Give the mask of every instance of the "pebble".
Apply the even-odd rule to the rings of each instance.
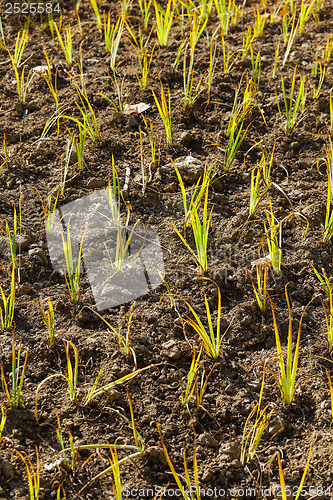
[[[234,443],[227,443],[223,445],[222,445],[220,449],[220,453],[224,454],[228,456],[229,460],[239,460],[240,456],[240,449],[238,445]]]
[[[177,345],[178,344],[172,339],[162,344],[162,348],[161,355],[165,357],[169,358],[173,360],[178,360],[181,356],[181,352]]]
[[[1,466],[2,473],[5,479],[8,480],[12,479],[14,476],[14,470],[12,464],[7,460],[3,460]]]
[[[28,295],[30,295],[32,291],[32,288],[30,284],[29,283],[25,283],[25,284],[20,285],[16,293],[17,296]]]
[[[218,447],[219,444],[217,440],[212,436],[208,433],[204,433],[198,436],[197,443],[202,446],[213,447]]]
[[[28,253],[30,257],[35,258],[36,256],[39,257],[38,261],[41,262],[42,265],[46,267],[48,267],[48,261],[45,253],[41,248],[35,247],[37,248],[30,249]]]
[[[283,432],[284,428],[284,422],[282,418],[278,416],[277,416],[272,424],[269,425],[268,432],[270,436],[274,436]]]
[[[102,179],[93,178],[89,180],[87,184],[88,189],[92,189],[101,188],[105,186],[105,181],[106,180]]]
[[[191,133],[187,131],[184,131],[181,135],[179,139],[180,143],[184,145],[184,146],[188,146],[192,143],[194,139]]]
[[[17,235],[16,238],[15,244],[16,250],[17,252],[26,250],[31,242],[31,238],[27,235]]]
[[[226,395],[227,394],[231,395],[235,393],[235,390],[234,385],[230,384],[225,388]]]

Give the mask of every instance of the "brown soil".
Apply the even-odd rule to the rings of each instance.
[[[329,498],[333,478],[332,457],[332,420],[329,389],[325,369],[332,373],[323,307],[319,298],[312,301],[304,315],[301,335],[298,383],[293,403],[284,408],[274,376],[266,369],[262,408],[268,405],[273,412],[254,459],[244,467],[238,462],[245,421],[258,401],[265,360],[277,374],[275,338],[271,309],[261,316],[246,269],[256,258],[264,235],[268,195],[253,219],[248,219],[251,171],[260,159],[261,150],[253,141],[260,142],[271,151],[276,143],[270,192],[276,220],[295,214],[283,223],[283,264],[279,278],[270,272],[268,285],[284,347],[287,339],[288,312],[284,289],[287,282],[292,309],[294,339],[304,308],[318,291],[310,263],[332,275],[332,244],[322,244],[327,184],[325,165],[317,169],[317,159],[323,156],[330,122],[329,105],[331,82],[329,63],[320,98],[313,100],[311,66],[316,48],[320,54],[333,27],[331,2],[327,0],[318,14],[318,22],[310,17],[303,36],[297,35],[288,63],[282,68],[285,47],[281,35],[281,12],[273,23],[267,18],[263,35],[253,41],[254,52],[261,50],[262,74],[255,105],[245,124],[249,129],[229,172],[211,187],[209,205],[214,206],[209,237],[208,276],[220,286],[222,297],[222,330],[225,334],[216,364],[203,351],[200,370],[211,372],[201,406],[197,407],[194,394],[188,408],[182,408],[180,382],[184,385],[191,364],[193,341],[198,352],[201,344],[189,327],[185,328],[170,304],[164,284],[132,302],[100,313],[117,329],[134,303],[131,339],[138,369],[155,364],[126,384],[106,392],[85,407],[85,394],[102,368],[101,386],[135,370],[134,357],[120,352],[116,336],[84,305],[94,309],[94,301],[86,275],[82,275],[80,303],[73,305],[63,276],[52,269],[48,252],[42,207],[33,188],[37,188],[42,198],[57,193],[68,135],[63,121],[50,131],[38,150],[36,146],[45,124],[56,108],[42,74],[36,74],[30,84],[25,105],[19,105],[9,53],[2,49],[0,65],[0,141],[6,133],[9,160],[0,170],[1,214],[13,228],[13,207],[18,208],[21,199],[22,235],[28,237],[27,248],[21,251],[14,321],[17,346],[22,338],[22,357],[29,350],[23,393],[24,408],[7,409],[0,460],[0,498],[29,498],[27,476],[23,463],[14,450],[27,454],[36,469],[36,445],[39,453],[41,490],[40,499],[56,498],[58,487],[62,499],[113,499],[112,471],[93,481],[79,494],[84,486],[110,465],[108,450],[78,450],[73,470],[65,470],[63,463],[48,470],[44,467],[56,461],[61,448],[56,434],[58,414],[65,446],[69,446],[69,430],[76,445],[102,443],[134,444],[132,430],[120,414],[130,419],[128,392],[132,401],[136,426],[145,440],[145,454],[120,466],[124,498],[157,498],[162,487],[166,487],[165,497],[176,496],[176,485],[166,461],[156,423],[160,426],[172,463],[184,482],[183,450],[187,457],[191,478],[195,438],[201,498],[258,497],[279,498],[279,474],[276,453],[280,451],[285,479],[295,497],[312,442],[312,454],[304,490],[308,497]],[[182,36],[179,24],[175,21],[166,47],[155,51],[148,88],[141,91],[135,74],[140,72],[136,53],[124,35],[119,48],[117,74],[129,103],[152,105],[144,115],[151,120],[161,146],[160,166],[152,169],[152,177],[143,196],[140,181],[140,126],[144,130],[143,116],[119,114],[98,92],[117,98],[109,74],[109,57],[93,17],[90,1],[82,0],[79,10],[82,30],[81,36],[73,4],[63,10],[63,26],[72,25],[74,63],[69,75],[61,48],[53,43],[47,23],[44,30],[39,29],[44,19],[33,18],[22,60],[28,70],[44,64],[44,47],[52,65],[58,69],[58,93],[60,105],[67,104],[66,114],[80,118],[75,102],[79,100],[71,77],[77,78],[80,46],[87,92],[101,123],[101,143],[87,139],[83,171],[71,164],[64,191],[58,202],[58,207],[107,186],[113,155],[122,187],[125,182],[127,166],[131,168],[127,199],[132,206],[131,225],[140,218],[146,226],[156,226],[163,250],[167,282],[176,297],[181,315],[188,311],[182,299],[187,299],[201,316],[205,317],[204,292],[217,321],[217,288],[212,282],[199,280],[195,264],[170,224],[174,222],[180,230],[184,219],[180,190],[173,168],[162,167],[191,155],[203,165],[217,165],[217,176],[224,175],[222,149],[227,145],[226,128],[236,89],[251,73],[250,57],[238,58],[229,74],[224,74],[219,30],[216,55],[217,59],[209,104],[205,89],[190,111],[183,112],[182,58],[177,71],[172,68]],[[276,102],[276,92],[282,104],[280,71],[289,90],[295,65],[306,78],[308,91],[305,116],[287,139],[284,133]],[[67,375],[64,339],[76,345],[80,360],[77,401],[71,402],[65,377],[51,377],[36,391],[42,381],[56,374]],[[166,148],[164,130],[150,87],[160,96],[160,80],[171,91],[173,147]],[[231,24],[226,43],[230,53],[241,48],[243,35],[254,20],[253,7],[248,3],[237,25]],[[1,1],[1,17],[6,44],[12,52],[23,17],[5,12],[7,2]],[[51,351],[40,309],[49,297],[56,310],[56,347]],[[12,354],[12,330],[1,332],[0,361],[9,384]],[[197,76],[208,68],[209,52],[206,34],[198,41],[196,69]],[[0,281],[7,296],[10,288],[11,261],[3,245]],[[128,18],[133,27],[142,19],[136,0]],[[103,2],[103,11],[111,10],[113,23],[119,12],[118,2]],[[219,26],[214,7],[207,26],[210,37]],[[281,41],[277,77],[273,81],[274,48]],[[189,170],[187,185],[193,185],[198,178]],[[149,163],[149,143],[144,140],[144,152]],[[153,32],[149,47],[157,42]],[[0,393],[1,400],[7,405],[4,391]],[[150,28],[156,18],[152,9]],[[269,2],[268,13],[277,6]],[[305,237],[306,219],[310,225]]]

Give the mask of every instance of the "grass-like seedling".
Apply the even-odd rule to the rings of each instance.
[[[260,188],[262,183],[262,175],[261,170],[259,165],[253,169],[251,173],[250,192],[250,200],[249,215],[251,216],[255,214],[259,207],[261,201],[268,191],[270,184],[266,184],[261,192]]]
[[[295,40],[299,23],[299,18],[295,26],[296,14],[296,9],[294,14],[287,25],[286,32],[286,39],[284,35],[284,40],[286,44],[286,49],[284,57],[282,63],[283,67],[286,63],[289,57],[290,52]],[[292,19],[292,23],[289,35],[288,32],[289,25],[291,21]]]
[[[190,202],[187,201],[188,196],[186,190],[185,185],[178,168],[171,158],[170,158],[173,165],[180,185],[183,203],[184,209],[184,218],[186,227],[190,227],[191,223],[190,214],[191,211],[197,211],[201,201],[210,182],[210,174],[206,169],[203,176],[199,178],[194,188],[190,198]]]
[[[238,130],[237,130],[235,121],[232,125],[229,138],[227,145],[225,149],[224,158],[224,169],[226,173],[229,172],[230,168],[241,145],[245,137],[247,132],[250,125],[248,125],[242,136],[243,122],[240,125]],[[235,120],[235,116],[233,119]]]
[[[228,74],[231,70],[236,61],[239,56],[239,52],[235,51],[231,53],[230,52],[226,50],[226,44],[224,36],[222,31],[221,35],[222,55],[223,66],[223,70],[224,74]]]
[[[215,5],[220,24],[220,27],[222,32],[224,36],[227,36],[229,29],[232,1],[233,0],[214,0]]]
[[[53,306],[50,300],[51,299],[47,299],[49,310],[44,309],[40,306],[42,314],[43,321],[46,326],[48,330],[49,338],[49,345],[51,349],[54,349],[55,345],[55,328],[54,315],[54,311]]]
[[[276,77],[278,61],[278,59],[280,48],[280,43],[279,41],[277,45],[274,45],[274,62],[272,74],[272,79],[274,80]]]
[[[102,31],[102,22],[100,14],[98,7],[97,1],[95,0],[90,0],[92,8],[94,12],[96,23],[99,30]]]
[[[18,233],[17,214],[16,207],[14,207],[13,229],[12,233],[9,227],[8,221],[9,220],[5,219],[5,228],[3,231],[0,224],[0,229],[2,233],[6,236],[8,242],[12,263],[14,270],[18,269],[18,265],[16,253],[17,252],[16,247],[16,242]],[[20,221],[20,228],[21,226],[21,200],[19,205]]]
[[[144,90],[146,89],[148,82],[150,69],[153,59],[154,52],[155,48],[155,44],[150,52],[150,56],[148,56],[148,47],[146,50],[142,58],[139,57],[139,62],[141,73],[141,78],[137,75],[136,75],[141,88]]]
[[[196,253],[191,247],[186,238],[186,234],[182,235],[178,230],[173,223],[171,223],[173,228],[191,254],[198,267],[200,274],[207,272],[208,267],[207,256],[208,234],[209,232],[210,222],[213,210],[213,205],[210,212],[208,212],[208,200],[209,182],[205,187],[205,192],[203,204],[202,223],[199,214],[199,205],[193,204],[191,211],[188,212],[196,247]],[[185,220],[184,228],[186,233],[186,226],[187,220]]]
[[[333,146],[332,141],[330,136],[328,136],[328,143],[325,148],[326,150],[326,158],[325,160],[327,168],[328,186],[327,192],[326,209],[325,223],[324,230],[323,242],[328,243],[332,239],[333,233],[333,212],[332,208],[333,194]],[[320,160],[318,160],[318,166]]]
[[[253,169],[251,173],[250,192],[250,200],[249,215],[252,216],[255,214],[262,200],[267,193],[271,185],[270,177],[273,160],[274,156],[275,145],[274,143],[273,149],[270,153],[264,148],[259,145],[262,149],[262,153],[261,158],[259,165]]]
[[[291,309],[286,285],[285,290],[285,295],[288,309],[289,319],[287,349],[287,358],[285,364],[280,338],[279,332],[274,309],[270,296],[268,295],[271,305],[274,327],[277,351],[279,370],[279,376],[274,375],[279,387],[282,399],[284,405],[292,404],[296,388],[300,341],[302,322],[306,309],[305,307],[300,320],[294,354],[292,342],[293,344]]]
[[[260,80],[261,76],[261,60],[260,49],[258,52],[256,57],[254,57],[254,53],[251,45],[250,49],[251,57],[252,73],[252,77],[254,85],[254,89],[257,93],[259,89]]]
[[[325,70],[325,66],[323,65],[319,62],[318,64],[319,68],[319,78],[318,83],[317,85],[313,84],[313,100],[318,99],[319,95],[320,97],[322,87],[324,80],[326,72]]]
[[[28,479],[29,491],[29,500],[38,500],[40,497],[40,479],[39,462],[39,458],[38,449],[35,445],[36,461],[36,468],[34,468],[30,458],[27,453],[19,451],[15,449],[12,453],[12,458],[14,458],[15,454],[21,459],[24,464],[26,471]]]
[[[258,37],[262,35],[264,30],[266,18],[266,13],[262,14],[260,12],[259,7],[256,8],[254,18],[255,16],[255,21],[253,27],[254,37]]]
[[[173,4],[172,0],[168,0],[168,2],[165,10],[158,4],[156,0],[154,0],[154,4],[156,20],[156,30],[159,46],[164,48],[167,44],[168,39],[171,28],[174,15],[174,11]]]
[[[103,373],[103,370],[100,370],[96,378],[94,383],[91,388],[87,393],[86,398],[84,404],[87,405],[94,399],[99,396],[103,394],[109,390],[119,385],[121,385],[129,381],[139,374],[150,368],[154,367],[154,365],[150,365],[148,366],[134,371],[112,382],[101,387],[98,387],[99,381]]]
[[[128,316],[125,321],[126,331],[125,336],[122,331],[124,325],[125,324],[121,323],[118,330],[111,325],[105,318],[95,311],[94,312],[108,327],[117,338],[120,351],[127,355],[132,353],[135,359],[134,351],[131,346],[131,339],[130,341],[131,334],[131,330],[132,318],[134,310],[134,306],[132,305]]]
[[[0,289],[2,301],[2,307],[0,307],[0,315],[1,325],[3,330],[9,330],[13,322],[15,306],[15,269],[13,265],[12,269],[11,284],[11,289],[7,299],[4,293],[2,286],[0,286]]]
[[[284,80],[281,73],[281,80],[284,103],[284,114],[282,111],[279,102],[278,96],[276,96],[277,100],[277,104],[280,116],[284,130],[286,136],[289,136],[293,130],[298,124],[303,117],[299,118],[299,115],[303,115],[305,104],[306,95],[305,84],[305,77],[300,76],[300,83],[299,90],[297,96],[295,91],[296,77],[297,65],[294,70],[291,86],[290,93],[288,97],[287,95]]]
[[[184,100],[183,108],[185,112],[191,108],[192,108],[195,103],[204,89],[202,85],[201,86],[204,75],[204,73],[200,76],[196,85],[193,84],[194,78],[194,68],[192,59],[191,54],[189,65],[187,65],[187,50],[185,49],[184,57],[183,62],[183,78]]]
[[[95,112],[87,96],[83,94],[81,90],[74,81],[76,88],[77,92],[79,96],[81,104],[75,103],[77,107],[81,113],[83,120],[82,122],[76,118],[70,116],[64,115],[63,118],[68,119],[75,122],[78,126],[83,128],[85,134],[86,132],[94,142],[100,142],[101,138],[100,131],[100,116],[97,117]]]
[[[110,67],[112,71],[115,71],[116,64],[116,60],[121,39],[123,31],[124,25],[124,18],[121,14],[116,23],[111,25],[110,10],[106,19],[105,12],[103,13],[104,19],[104,37],[106,50],[110,53]]]
[[[66,182],[70,161],[71,156],[73,149],[73,142],[71,138],[68,138],[67,142],[66,151],[64,156],[62,159],[60,172],[61,174],[59,186],[60,193],[63,195],[65,191]]]
[[[142,133],[141,126],[139,126],[139,132],[138,132],[140,139],[140,151],[141,173],[141,178],[142,188],[141,192],[144,197],[146,190],[148,182],[151,178],[151,163],[147,169],[146,165],[143,144],[143,137]]]
[[[144,43],[140,25],[138,31],[137,37],[132,29],[127,22],[126,24],[127,28],[131,36],[130,42],[137,54],[140,68],[141,72],[141,77],[136,73],[137,78],[140,86],[143,90],[147,87],[150,68],[153,60],[154,50],[155,52],[156,45],[153,46],[150,52],[150,57],[148,51],[148,45],[153,29],[149,34],[145,42]]]
[[[46,137],[47,135],[55,124],[57,124],[57,139],[58,141],[59,133],[59,128],[60,130],[59,124],[60,118],[65,116],[64,114],[66,109],[68,106],[68,104],[64,104],[58,109],[60,110],[56,110],[53,114],[46,122],[41,135],[39,139],[36,141],[37,145],[36,149],[37,151],[40,147],[43,141],[47,140]],[[66,118],[72,119],[72,117],[68,117]]]
[[[157,428],[159,433],[165,457],[171,471],[174,479],[178,487],[178,490],[183,499],[184,500],[200,500],[200,491],[198,471],[196,453],[196,442],[194,443],[193,460],[194,485],[192,484],[188,468],[186,457],[186,451],[183,452],[184,468],[184,476],[177,473],[174,467],[170,458],[164,442],[162,434],[158,423],[156,423]],[[182,480],[184,481],[185,476],[185,484],[183,484]]]
[[[56,433],[61,449],[61,466],[67,471],[73,471],[74,469],[77,458],[77,452],[72,434],[69,428],[67,427],[69,438],[70,446],[69,450],[65,446],[63,436],[60,419],[57,412],[56,414],[57,420],[57,424]],[[67,458],[67,451],[71,451],[70,452],[70,459]]]
[[[162,82],[160,79],[161,96],[160,101],[155,93],[153,89],[151,89],[155,102],[164,125],[166,138],[166,142],[168,147],[172,147],[172,138],[171,115],[171,101],[170,90],[168,87],[168,98],[166,98]]]
[[[119,83],[116,74],[114,70],[113,77],[109,75],[114,85],[116,92],[117,100],[114,100],[108,97],[104,94],[100,92],[99,92],[107,101],[111,103],[117,113],[123,113],[125,109],[125,106],[127,101],[127,97],[124,96],[123,88],[125,80],[125,75],[122,79],[121,83]]]
[[[21,368],[21,354],[22,342],[20,344],[16,358],[15,332],[15,328],[13,328],[12,349],[12,369],[11,373],[12,383],[12,390],[10,395],[7,383],[5,377],[3,366],[1,366],[1,381],[3,392],[5,393],[8,406],[11,408],[24,408],[22,393],[25,372],[28,356],[29,351],[27,350],[23,364]]]
[[[255,37],[254,33],[252,36],[252,29],[250,25],[247,30],[243,35],[242,50],[242,59],[245,59],[249,51]]]
[[[114,474],[114,480],[117,481],[118,487],[114,489],[116,494],[120,495],[113,498],[121,500],[122,498],[120,488],[120,465],[136,457],[143,457],[145,450],[145,443],[143,438],[138,431],[136,427],[131,399],[127,390],[129,405],[131,415],[131,419],[127,418],[125,415],[114,409],[117,414],[122,417],[132,430],[134,439],[135,445],[125,444],[117,444],[118,439],[113,443],[101,443],[75,446],[76,451],[91,449],[100,450],[98,448],[112,450],[111,457],[112,455],[112,460],[108,457],[111,465],[105,469],[87,483],[78,493],[79,494],[96,480],[112,471],[116,465],[117,471],[115,476]],[[115,455],[115,451],[119,451],[129,451],[132,453],[119,460]],[[88,463],[91,457],[96,454],[92,453],[85,463]]]
[[[122,16],[125,18],[127,17],[129,13],[132,6],[133,0],[120,0],[120,8]]]
[[[299,20],[299,35],[304,34],[305,30],[305,26],[308,19],[310,15],[316,1],[317,0],[312,0],[312,2],[308,4],[307,4],[302,0],[301,5]]]
[[[0,15],[0,48],[2,49],[6,49],[6,42],[3,27],[2,21]]]
[[[6,409],[4,403],[1,403],[1,411],[0,430],[0,449],[2,448],[1,443],[3,439],[3,432],[6,421],[7,415]]]
[[[257,285],[256,286],[249,271],[247,270],[249,277],[250,277],[253,288],[260,310],[264,315],[267,308],[267,283],[269,266],[262,264],[260,261],[256,266]]]
[[[46,224],[46,232],[51,233],[52,231],[57,204],[60,192],[60,189],[58,189],[57,194],[54,200],[52,206],[52,194],[49,194],[44,200],[37,188],[33,187],[34,188],[28,188],[37,195],[41,203],[44,215],[44,220]]]
[[[71,401],[75,401],[77,397],[78,392],[77,385],[78,371],[79,361],[79,357],[77,349],[71,341],[64,341],[65,351],[66,351],[67,369],[67,374],[64,378],[68,383],[69,389],[69,393]],[[74,368],[72,365],[69,350],[70,347],[72,347],[74,354]]]
[[[188,407],[188,405],[196,388],[197,380],[197,372],[202,351],[203,345],[201,348],[197,357],[196,358],[196,353],[194,343],[193,345],[193,355],[191,364],[189,372],[187,376],[185,391],[183,389],[182,383],[180,383],[181,393],[181,398],[183,407]]]
[[[222,305],[220,288],[217,285],[218,291],[217,320],[216,333],[214,330],[210,308],[206,294],[204,294],[205,298],[206,313],[207,317],[208,329],[204,326],[198,315],[189,302],[185,300],[185,303],[189,309],[194,318],[187,316],[183,319],[184,323],[192,327],[197,334],[207,353],[210,358],[215,359],[219,357],[221,343],[223,339],[221,335],[221,309]],[[208,278],[203,278],[208,280],[212,282],[212,280]]]
[[[333,295],[331,286],[325,270],[322,268],[322,274],[319,273],[314,266],[310,263],[311,266],[317,278],[321,285],[320,289],[326,294],[329,300],[329,304],[328,315],[324,302],[322,302],[325,314],[327,328],[329,349],[331,353],[333,349]]]
[[[54,79],[54,84],[52,80],[52,76],[48,73],[50,72],[42,71],[42,73],[51,93],[56,105],[56,110],[59,111],[59,103],[57,89],[57,71],[55,72]]]
[[[332,383],[331,378],[327,369],[325,368],[326,373],[328,381],[328,383],[330,391],[331,410],[332,420],[332,424],[333,422],[333,387]],[[0,426],[0,431],[1,431],[1,427]],[[0,438],[1,436],[1,432],[0,433]],[[0,441],[1,443],[1,438]]]
[[[54,21],[53,25],[55,29],[59,42],[64,54],[68,66],[72,66],[73,61],[72,42],[72,36],[70,22],[68,28],[65,28],[65,32],[64,37],[63,39],[60,30]]]
[[[310,463],[311,455],[312,444],[311,443],[309,454],[303,474],[297,491],[296,493],[294,488],[286,486],[280,456],[280,452],[277,452],[279,471],[280,487],[279,491],[281,491],[281,496],[282,500],[288,500],[290,497],[292,491],[293,498],[296,500],[302,496],[304,490],[303,486]]]
[[[23,54],[24,49],[26,44],[28,40],[28,29],[23,29],[23,32],[19,31],[17,35],[14,51],[13,59],[15,66],[19,67]]]
[[[26,67],[24,66],[21,72],[21,74],[19,74],[18,69],[18,67],[13,58],[10,52],[8,50],[12,64],[14,70],[18,96],[20,103],[24,105],[26,100],[26,96],[28,89],[33,77],[31,71],[28,74],[27,78],[25,80],[25,69]]]
[[[148,29],[148,25],[151,12],[150,13],[150,9],[152,2],[152,0],[138,0],[139,2],[139,6],[140,10],[143,20],[144,29],[146,30]]]
[[[269,418],[273,411],[272,409],[268,414],[267,411],[270,405],[266,406],[260,413],[260,404],[257,404],[251,411],[246,421],[244,426],[241,445],[240,462],[243,467],[248,463],[252,461],[256,453],[262,437],[263,433],[267,426]],[[250,421],[256,411],[255,421],[248,430]]]
[[[155,167],[159,166],[160,162],[160,146],[161,145],[157,146],[157,134],[154,134],[153,124],[151,120],[149,118],[149,125],[148,123],[144,116],[142,114],[142,118],[144,122],[146,132],[149,142],[151,154],[151,164],[154,168]]]
[[[4,166],[8,168],[9,165],[8,160],[9,157],[7,148],[6,135],[4,131],[3,146],[3,154],[0,153],[0,159],[2,162],[0,166],[0,169]]]
[[[74,132],[67,128],[69,136],[70,136],[70,140],[75,149],[77,161],[77,167],[81,170],[83,169],[84,163],[84,152],[87,132],[81,124],[78,124],[78,139],[76,136]]]
[[[264,222],[265,230],[265,236],[269,252],[269,258],[271,262],[274,273],[279,276],[281,271],[282,255],[282,223],[276,222],[273,212],[272,205],[270,199],[270,210],[265,210],[266,215],[268,223],[268,229]]]
[[[69,224],[67,224],[67,232],[66,239],[63,233],[61,233],[63,245],[63,248],[66,265],[64,272],[66,282],[71,298],[73,302],[78,302],[80,295],[80,288],[79,288],[81,269],[81,258],[83,241],[85,233],[84,234],[81,241],[79,250],[78,255],[77,266],[74,265],[73,256]]]

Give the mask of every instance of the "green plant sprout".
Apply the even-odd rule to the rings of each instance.
[[[205,298],[206,316],[207,316],[208,330],[205,327],[197,314],[189,302],[185,300],[184,301],[194,318],[194,319],[188,316],[182,319],[184,323],[192,327],[197,334],[201,343],[202,343],[208,356],[213,359],[217,359],[219,356],[221,343],[224,335],[221,335],[221,309],[222,305],[220,288],[217,285],[218,293],[217,320],[216,333],[214,331],[211,313],[208,301],[206,294],[204,294]],[[205,279],[214,283],[210,278],[200,278]]]
[[[39,460],[38,448],[35,444],[36,462],[36,468],[34,468],[30,458],[27,453],[19,451],[15,449],[12,453],[12,459],[15,453],[22,461],[24,463],[28,478],[29,492],[29,500],[39,500],[40,496],[40,479]]]
[[[80,245],[77,264],[76,267],[74,264],[72,247],[70,233],[69,222],[67,225],[67,232],[66,239],[62,231],[61,233],[63,245],[63,248],[66,266],[64,273],[65,278],[68,289],[70,293],[71,298],[74,303],[79,301],[80,294],[80,288],[79,288],[81,269],[81,258],[83,241],[85,234],[84,232]]]
[[[160,115],[162,119],[165,130],[167,147],[172,147],[172,138],[171,115],[171,101],[170,90],[168,87],[168,99],[166,98],[163,86],[161,79],[160,81],[161,95],[160,102],[153,89],[151,89],[154,99]]]
[[[54,315],[54,311],[53,306],[50,300],[51,299],[47,299],[48,307],[49,305],[49,310],[44,309],[40,306],[42,314],[43,321],[46,326],[48,330],[49,338],[49,345],[51,349],[55,349],[55,330]]]
[[[168,38],[172,24],[174,13],[174,9],[172,9],[172,0],[168,0],[167,6],[165,11],[158,3],[154,0],[154,4],[156,20],[156,30],[159,46],[164,48],[167,44]]]
[[[97,26],[100,31],[102,31],[102,22],[100,14],[98,7],[98,5],[96,0],[90,0],[92,8],[94,13]]]
[[[196,441],[194,444],[193,460],[194,480],[194,487],[192,484],[189,473],[186,457],[186,451],[183,452],[185,487],[182,482],[183,476],[178,475],[173,465],[166,448],[160,428],[158,423],[156,423],[157,428],[159,433],[165,457],[171,471],[174,479],[178,487],[179,491],[183,498],[183,500],[200,500],[200,491],[198,469],[197,465],[196,450]],[[189,492],[189,495],[186,493]]]
[[[323,300],[322,303],[324,310],[327,328],[328,339],[329,351],[331,352],[333,349],[333,298],[332,289],[328,278],[325,270],[322,267],[322,274],[319,273],[311,263],[310,264],[317,278],[321,285],[322,286],[318,288],[322,291],[328,296],[329,302],[328,314]]]
[[[331,239],[333,235],[333,211],[331,207],[333,198],[333,146],[332,141],[330,136],[328,136],[328,143],[325,148],[326,150],[326,158],[325,160],[327,168],[328,187],[327,191],[326,210],[326,215],[325,220],[323,242],[328,243]],[[317,167],[318,168],[320,159],[318,160]]]
[[[181,398],[183,407],[188,407],[188,405],[196,388],[197,372],[202,351],[203,347],[202,345],[197,357],[196,358],[196,353],[194,343],[193,345],[193,355],[191,364],[189,372],[187,376],[187,380],[185,388],[185,393],[182,385],[180,382],[181,394]]]
[[[307,306],[304,309],[300,320],[294,354],[293,351],[292,340],[292,328],[291,309],[286,284],[285,289],[285,295],[288,309],[289,319],[287,349],[287,358],[285,364],[279,332],[274,309],[270,296],[268,295],[271,305],[274,327],[277,352],[278,359],[279,373],[278,377],[272,372],[276,380],[279,387],[282,399],[284,405],[290,405],[293,401],[296,389],[297,373],[299,354],[300,341],[302,322]]]
[[[2,301],[2,307],[0,307],[0,315],[1,325],[3,330],[9,330],[13,322],[15,307],[15,269],[12,265],[11,286],[9,295],[6,299],[2,286],[0,286],[0,289]]]
[[[270,405],[267,405],[260,413],[260,404],[258,403],[251,411],[246,421],[244,426],[241,445],[240,462],[243,467],[248,463],[252,461],[256,453],[262,437],[263,433],[267,427],[270,415],[272,414],[274,410],[271,410],[268,414],[267,411]],[[250,424],[251,419],[256,411],[257,411],[254,423]],[[248,427],[249,423],[251,426],[248,431]]]
[[[11,373],[12,383],[12,390],[10,395],[4,372],[3,365],[1,365],[1,382],[3,391],[6,396],[8,406],[15,409],[20,408],[24,408],[24,405],[22,395],[23,384],[25,375],[25,371],[29,352],[27,349],[22,368],[20,363],[21,361],[21,353],[22,343],[21,341],[16,358],[15,333],[15,328],[13,328],[12,343],[12,369]]]
[[[267,283],[269,266],[259,262],[256,266],[257,286],[254,282],[250,273],[248,269],[247,270],[249,277],[250,277],[254,292],[261,312],[265,314],[267,307]]]
[[[65,32],[64,37],[63,39],[60,30],[62,28],[58,28],[55,22],[53,22],[53,25],[55,29],[58,39],[59,42],[65,56],[66,61],[69,67],[71,67],[73,63],[72,41],[72,35],[70,23],[69,24],[68,28],[65,28]]]
[[[172,226],[181,240],[189,251],[197,265],[200,274],[206,273],[208,269],[207,254],[208,236],[211,218],[214,206],[208,213],[208,199],[209,183],[205,182],[205,191],[203,205],[202,222],[200,219],[198,211],[199,211],[199,204],[193,203],[191,210],[186,214],[189,218],[196,246],[196,253],[191,247],[187,240],[186,235],[181,234],[173,223],[171,223]],[[184,228],[186,234],[186,230],[187,219],[185,219]],[[183,193],[183,201],[185,202]]]

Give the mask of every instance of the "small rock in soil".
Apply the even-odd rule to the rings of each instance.
[[[16,250],[17,252],[26,250],[31,242],[31,240],[30,236],[26,235],[17,235],[16,238],[15,244]]]
[[[269,427],[268,432],[270,436],[274,436],[283,432],[284,428],[284,423],[283,419],[279,416],[277,416],[273,418],[269,425]]]
[[[177,345],[178,344],[172,339],[162,344],[162,348],[161,355],[165,357],[167,357],[173,360],[178,360],[181,356],[181,352]]]
[[[197,443],[202,446],[213,447],[218,447],[218,441],[212,436],[208,433],[204,433],[198,436]]]
[[[39,257],[38,262],[42,264],[43,266],[48,267],[48,261],[45,253],[41,248],[35,247],[37,248],[30,249],[28,253],[30,257],[34,258],[35,256]]]
[[[220,454],[223,454],[228,456],[229,460],[233,460],[238,459],[239,461],[240,455],[240,449],[238,445],[234,443],[226,443],[221,446],[219,452],[220,450]]]
[[[102,179],[93,178],[89,180],[87,184],[88,189],[94,189],[101,188],[105,186],[105,181],[106,180]]]
[[[3,460],[1,464],[1,468],[2,474],[6,480],[9,480],[13,478],[14,476],[14,470],[12,464],[7,460]]]

